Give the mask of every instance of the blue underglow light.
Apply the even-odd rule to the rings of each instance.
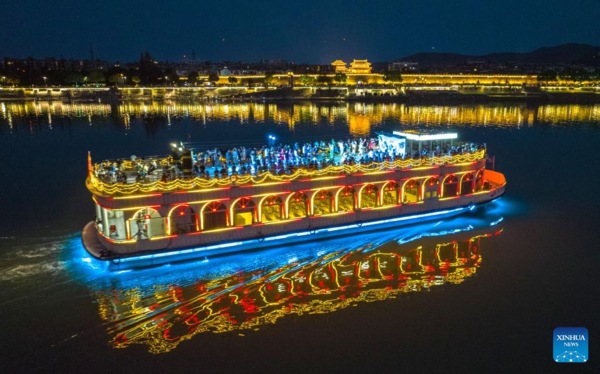
[[[503,221],[504,219],[504,217],[502,217],[496,221],[492,222],[490,225],[490,226],[494,226]]]
[[[466,226],[468,227],[463,228],[459,228],[451,230],[444,230],[436,232],[424,232],[420,234],[406,239],[402,238],[397,241],[398,244],[404,244],[420,239],[424,237],[433,237],[449,235],[456,234],[461,232],[473,230],[475,228],[471,225]]]

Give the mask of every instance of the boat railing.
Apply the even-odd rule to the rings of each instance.
[[[486,155],[486,150],[482,148],[475,151],[452,155],[401,159],[367,164],[357,163],[353,164],[331,165],[321,168],[299,167],[283,170],[272,170],[241,174],[227,168],[227,173],[217,174],[213,177],[191,175],[173,174],[155,174],[148,174],[143,177],[136,174],[133,180],[126,179],[119,181],[115,179],[103,180],[91,172],[88,179],[88,187],[98,193],[112,195],[127,195],[135,193],[167,192],[241,185],[293,181],[302,178],[314,178],[338,175],[345,175],[361,173],[374,173],[389,170],[395,170],[473,162],[484,159]],[[169,162],[165,159],[157,161],[165,166],[169,166]]]

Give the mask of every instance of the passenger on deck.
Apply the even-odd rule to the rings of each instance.
[[[208,148],[193,155],[192,176],[208,178],[225,178],[232,174],[246,175],[250,174],[255,175],[269,171],[275,175],[294,173],[296,169],[304,167],[313,170],[321,170],[333,165],[367,165],[374,162],[392,161],[409,158],[418,159],[432,157],[450,156],[478,151],[486,146],[472,143],[460,144],[456,146],[438,145],[433,148],[427,148],[406,153],[395,144],[389,144],[376,138],[362,138],[336,141],[332,140],[328,144],[324,141],[309,142],[301,144],[254,147],[238,147],[230,149]],[[105,162],[95,165],[93,172],[96,177],[107,183],[127,183],[129,176],[139,182],[160,180],[164,182],[183,177],[180,163],[171,158],[163,158],[160,162],[156,159],[142,159],[132,156],[131,161]]]

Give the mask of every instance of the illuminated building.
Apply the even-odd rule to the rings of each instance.
[[[348,70],[349,73],[354,74],[371,74],[372,70],[371,63],[368,62],[368,60],[358,60],[354,59],[349,69]]]
[[[308,254],[286,261],[274,262],[266,266],[239,271],[220,273],[215,277],[190,274],[185,274],[180,278],[146,288],[136,283],[130,284],[125,281],[115,288],[113,282],[107,290],[99,288],[94,291],[101,318],[105,320],[112,347],[121,349],[137,345],[146,346],[149,352],[157,354],[172,351],[187,340],[204,333],[249,333],[277,323],[289,316],[323,315],[347,308],[402,297],[406,295],[454,287],[473,278],[482,266],[482,244],[491,237],[500,234],[501,230],[488,230],[478,233],[460,233],[455,236],[423,239],[401,245],[392,240],[378,246],[370,239],[349,248],[345,246],[324,253]]]
[[[338,73],[345,73],[347,70],[347,64],[341,60],[337,60],[330,64],[335,68],[335,72]]]
[[[486,151],[482,146],[474,147],[468,143],[457,142],[455,134],[420,134],[405,131],[401,135],[379,134],[379,144],[399,156],[393,161],[332,165],[316,168],[298,167],[285,173],[263,171],[252,174],[216,176],[212,178],[195,176],[190,173],[171,180],[160,178],[167,168],[173,168],[173,156],[155,159],[157,174],[142,177],[136,171],[143,165],[138,161],[121,161],[125,180],[108,182],[97,177],[97,173],[114,165],[106,162],[94,165],[88,160],[89,174],[86,184],[92,194],[96,209],[96,221],[88,223],[83,232],[83,244],[93,257],[116,269],[156,264],[184,259],[355,233],[448,217],[466,212],[497,198],[504,193],[506,183],[503,174],[486,169]],[[462,150],[451,155],[437,151],[449,147]],[[182,161],[192,151],[180,148]]]

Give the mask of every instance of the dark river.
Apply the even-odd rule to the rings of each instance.
[[[600,359],[600,286],[598,279],[600,260],[600,105],[529,105],[516,103],[439,106],[412,106],[401,104],[321,103],[278,104],[91,103],[0,103],[0,252],[0,366],[3,372],[105,373],[110,372],[282,373],[455,372],[546,372],[566,369],[553,361],[552,342],[555,327],[586,327],[589,331],[589,362],[577,365],[578,371],[591,371]],[[102,272],[90,262],[80,242],[81,228],[94,217],[93,201],[85,186],[88,150],[94,160],[169,153],[169,142],[180,140],[202,145],[264,144],[269,133],[286,142],[368,135],[402,128],[452,130],[463,140],[487,143],[489,153],[496,156],[495,169],[504,173],[508,182],[506,196],[475,214],[397,229],[164,266],[158,268],[117,273]]]

